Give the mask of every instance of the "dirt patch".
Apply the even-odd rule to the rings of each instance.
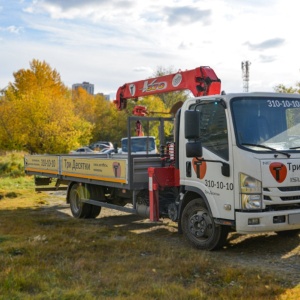
[[[238,266],[244,267],[253,272],[272,272],[285,279],[289,284],[296,285],[300,284],[300,234],[292,237],[281,235],[275,233],[261,234],[242,235],[230,232],[227,245],[219,251],[207,252],[208,258],[218,261],[221,263],[226,263],[233,267]],[[183,236],[177,233],[177,224],[168,219],[164,219],[159,223],[152,223],[135,215],[105,208],[102,208],[100,215],[95,221],[99,222],[99,226],[103,225],[115,227],[123,227],[131,231],[139,234],[152,232],[152,234],[164,230],[175,234],[168,237],[171,245],[178,247],[191,247],[185,240]],[[58,213],[59,217],[64,217],[68,218],[72,216],[69,207],[66,203],[64,194],[60,192],[56,192],[49,195],[48,204],[43,206],[48,209],[52,209]],[[158,234],[154,237],[158,239],[162,239],[165,237]]]

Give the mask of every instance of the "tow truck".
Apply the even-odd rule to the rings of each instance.
[[[65,155],[25,155],[25,173],[43,178],[44,183],[55,177],[57,189],[61,183],[67,183],[67,201],[75,218],[96,218],[103,207],[120,210],[142,216],[156,222],[163,218],[169,218],[178,224],[178,229],[194,247],[204,250],[215,250],[225,245],[229,231],[245,234],[253,233],[273,232],[298,235],[300,228],[300,96],[293,94],[263,93],[241,93],[227,94],[221,91],[221,82],[211,67],[199,67],[193,70],[182,71],[172,74],[125,84],[118,89],[115,103],[120,110],[125,109],[128,99],[172,91],[188,89],[194,96],[183,103],[171,117],[149,117],[145,107],[135,107],[135,115],[128,118],[128,153],[123,154],[83,156]],[[157,122],[159,129],[160,153],[154,154],[147,152],[141,156],[131,152],[131,132],[143,123],[148,127],[149,122]],[[167,122],[174,123],[174,141],[166,141],[164,127]]]

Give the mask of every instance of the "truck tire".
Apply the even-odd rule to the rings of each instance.
[[[91,205],[91,209],[89,214],[85,217],[88,218],[93,219],[97,217],[100,213],[101,209],[101,207],[93,205]]]
[[[91,212],[91,205],[82,202],[82,195],[84,195],[85,187],[77,183],[76,183],[72,185],[69,196],[70,207],[72,214],[75,218],[88,218],[88,217]]]
[[[103,199],[103,191],[99,189],[101,188],[93,185],[89,185],[88,188],[90,196],[91,199],[96,200]],[[90,205],[91,207],[89,212],[86,218],[95,218],[99,215],[101,210],[101,206],[91,205]]]
[[[182,213],[181,220],[182,231],[186,239],[195,247],[202,250],[215,250],[222,247],[225,244],[229,230],[229,227],[216,224],[215,223],[211,215],[204,202],[200,197],[189,202],[185,207]]]

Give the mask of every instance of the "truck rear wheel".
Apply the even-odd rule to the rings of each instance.
[[[90,198],[94,200],[104,199],[103,198],[103,193],[102,189],[99,188],[101,187],[97,187],[93,185],[89,185],[88,188],[88,189],[90,193]],[[86,217],[87,218],[95,218],[99,215],[101,210],[101,206],[91,205],[90,204],[91,208],[90,211]]]
[[[88,218],[90,213],[91,213],[91,205],[90,205],[86,203],[82,202],[83,194],[84,196],[86,191],[85,187],[79,184],[76,183],[72,185],[69,196],[70,207],[72,214],[75,218]]]
[[[182,213],[181,222],[182,230],[187,240],[195,247],[199,249],[206,250],[214,250],[220,248],[225,244],[229,229],[228,227],[215,224],[213,219],[203,200],[199,198],[191,201],[186,205]]]

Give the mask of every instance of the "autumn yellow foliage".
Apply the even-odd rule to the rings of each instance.
[[[170,117],[169,113],[173,104],[186,98],[183,92],[144,97],[137,102],[128,100],[127,110],[118,111],[113,102],[105,100],[101,94],[91,95],[81,88],[72,91],[64,85],[58,72],[45,62],[34,59],[30,62],[30,69],[21,69],[13,74],[15,80],[10,83],[4,95],[0,97],[0,150],[20,150],[32,153],[47,153],[51,154],[66,153],[80,146],[85,146],[97,141],[109,141],[120,146],[120,140],[127,135],[127,117],[132,115],[134,105],[141,105],[146,106],[150,116],[156,116]],[[158,124],[153,124],[146,134],[158,136]],[[170,123],[166,128],[166,135],[171,137],[173,129]],[[156,76],[162,75],[159,72]]]
[[[0,109],[0,142],[3,149],[22,149],[34,153],[62,153],[67,152],[72,148],[80,146],[80,143],[88,143],[91,137],[92,125],[75,113],[71,94],[67,87],[63,84],[57,71],[52,69],[46,62],[41,62],[37,60],[33,60],[30,64],[30,69],[22,69],[14,73],[15,83],[10,83],[4,98],[1,102]]]

